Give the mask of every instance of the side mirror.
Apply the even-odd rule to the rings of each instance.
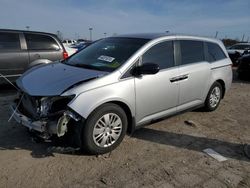
[[[159,65],[154,63],[146,63],[144,64],[140,65],[142,66],[135,67],[135,70],[134,68],[133,72],[135,75],[152,74],[155,74],[159,72]]]

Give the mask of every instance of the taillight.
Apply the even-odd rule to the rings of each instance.
[[[65,50],[63,53],[63,59],[67,59],[68,58],[68,54]]]

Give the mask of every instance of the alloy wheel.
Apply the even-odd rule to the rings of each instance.
[[[95,144],[100,147],[108,147],[112,145],[117,141],[121,134],[122,130],[122,123],[121,119],[117,114],[113,113],[106,113],[108,114],[104,114],[101,118],[100,117],[97,121],[94,127],[93,132],[93,139]]]

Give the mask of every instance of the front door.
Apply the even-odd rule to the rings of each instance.
[[[157,74],[151,75],[144,75],[135,78],[136,105],[136,123],[139,125],[149,121],[153,119],[156,119],[176,112],[176,108],[178,101],[178,95],[179,87],[178,82],[172,82],[172,78],[176,77],[178,74],[178,68],[175,66],[174,55],[173,41],[166,41],[157,44],[144,53],[141,58],[141,64],[146,63],[154,63],[159,64],[160,70]]]

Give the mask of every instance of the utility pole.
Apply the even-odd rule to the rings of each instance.
[[[102,33],[104,34],[104,38],[106,38],[107,33],[106,32]]]
[[[63,36],[61,31],[59,30],[57,30],[56,34],[58,38],[62,41],[63,40]]]
[[[92,32],[93,28],[89,28],[90,36],[90,41],[92,41]]]
[[[243,34],[242,41],[243,42],[244,42],[245,34]]]
[[[218,35],[218,31],[216,31],[215,37],[216,39]]]

